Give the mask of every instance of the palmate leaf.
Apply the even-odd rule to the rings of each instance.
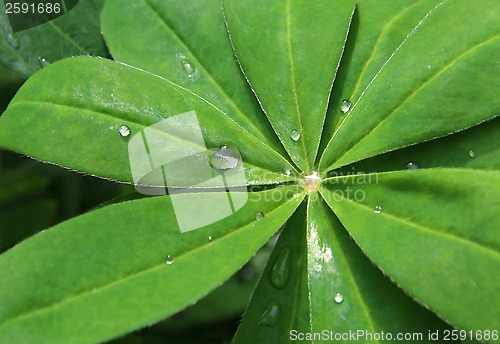
[[[250,194],[248,203],[237,213],[221,221],[192,232],[181,234],[177,226],[169,196],[151,198],[117,204],[94,211],[38,234],[4,254],[0,262],[2,281],[0,285],[0,343],[80,343],[99,342],[155,322],[193,303],[228,278],[250,258],[273,234],[292,213],[304,197],[284,197],[298,191],[295,186]],[[261,219],[255,215],[260,212],[266,215]],[[164,263],[173,257],[171,264]]]
[[[380,172],[416,168],[435,168],[439,167],[454,168],[462,168],[495,171],[500,171],[500,146],[493,144],[500,131],[500,121],[498,117],[490,121],[464,131],[438,139],[394,151],[359,162],[331,172],[329,176],[337,176],[358,173]]]
[[[99,14],[105,0],[81,0],[76,7],[67,13],[56,19],[30,29],[19,32],[12,33],[7,15],[2,4],[0,14],[0,65],[23,77],[27,78],[47,64],[68,57],[78,55],[89,55],[106,56],[106,47],[100,34],[99,21]]]
[[[343,50],[354,7],[351,1],[334,2],[327,6],[322,2],[300,1],[224,1],[224,11],[236,56],[241,63],[242,69],[278,136],[296,165],[304,172],[312,172],[319,144],[331,89]],[[314,29],[311,30],[310,22],[314,22]]]
[[[399,333],[420,334],[425,339],[429,331],[443,330],[448,327],[436,319],[434,315],[416,304],[378,271],[359,249],[322,199],[317,197],[303,204],[287,222],[263,274],[237,333],[235,343],[288,343],[291,339],[309,343],[327,341],[347,342],[353,338],[345,337],[351,331],[360,331],[364,333],[356,340],[360,342],[372,342],[364,334],[387,333],[396,337]],[[314,340],[305,336],[309,333],[318,333]],[[344,338],[334,336],[344,334]]]
[[[358,97],[352,99],[353,105],[335,130],[321,159],[320,168],[326,170],[344,165],[388,151],[464,129],[497,116],[500,109],[500,102],[494,93],[500,84],[499,61],[494,58],[500,49],[500,26],[497,13],[492,8],[500,9],[497,1],[486,1],[473,5],[468,1],[452,1],[444,0],[437,3],[416,25],[385,61]],[[378,53],[376,49],[368,63],[377,63]],[[392,38],[390,32],[380,40],[379,45]],[[421,10],[418,5],[408,11]],[[398,41],[401,34],[395,34]],[[463,25],[457,26],[457,21]]]
[[[103,177],[131,183],[127,157],[127,139],[118,137],[118,126],[125,123],[135,133],[164,118],[196,109],[208,146],[217,147],[233,140],[239,143],[250,184],[273,184],[297,179],[283,172],[294,164],[301,173],[318,169],[324,179],[321,194],[333,213],[315,191],[288,222],[257,288],[235,341],[289,342],[290,330],[345,332],[351,330],[417,332],[447,328],[441,321],[416,304],[370,263],[370,259],[410,296],[458,328],[491,331],[500,320],[498,312],[498,238],[498,146],[494,144],[498,129],[498,100],[494,93],[498,82],[498,4],[492,0],[477,3],[461,0],[336,1],[307,3],[302,0],[223,2],[223,10],[217,1],[179,3],[144,0],[125,5],[125,1],[108,1],[102,17],[103,31],[115,59],[139,68],[95,58],[73,58],[48,67],[29,79],[0,120],[0,145],[44,160]],[[22,263],[20,294],[6,286],[0,300],[12,300],[8,312],[37,306],[68,295],[70,301],[37,313],[0,323],[0,338],[17,339],[29,335],[70,342],[80,333],[88,343],[110,338],[163,318],[201,297],[235,271],[299,206],[301,196],[279,206],[260,200],[221,222],[185,235],[181,241],[167,244],[157,237],[151,217],[139,224],[130,221],[136,213],[168,216],[157,209],[168,197],[115,204],[66,223],[26,241],[0,258],[0,268],[14,270],[13,257]],[[97,289],[98,299],[95,304],[90,293],[79,299],[70,296],[92,287],[88,284],[152,264],[160,266],[169,247],[194,251],[173,263],[178,284],[150,283],[149,274],[134,285],[116,283],[110,291]],[[84,246],[69,263],[71,280],[50,275],[77,245]],[[267,213],[263,221],[254,221],[261,231],[258,237],[248,227],[238,228],[239,219],[251,220],[257,210]],[[377,182],[363,184],[343,173],[371,171]],[[205,247],[208,229],[233,235]],[[245,73],[271,124],[266,121],[237,67]],[[75,317],[100,314],[102,322],[73,325]],[[49,256],[54,249],[44,237],[62,247],[49,262],[37,258],[38,250]],[[22,280],[37,277],[46,280],[42,293]],[[337,191],[347,195],[350,189],[367,196],[360,200],[337,196]],[[132,228],[137,235],[133,238],[113,235],[121,228]],[[428,170],[376,173],[404,169],[409,162]],[[110,269],[100,267],[97,258],[113,256]],[[186,288],[187,279],[197,277],[202,285],[197,289]],[[339,109],[343,98],[353,102],[345,115]],[[93,230],[95,216],[105,224],[100,232]],[[34,260],[44,268],[36,274],[31,273]],[[218,273],[208,274],[197,269],[208,265]],[[138,260],[130,262],[131,251],[141,252]],[[144,299],[164,290],[163,298]],[[89,254],[98,242],[102,252]],[[276,188],[277,194],[293,189]],[[306,189],[315,190],[302,179]]]
[[[436,6],[437,1],[433,0],[396,0],[391,2],[368,1],[357,1],[357,10],[354,15],[344,54],[332,92],[321,143],[320,152],[325,148],[338,125],[344,118],[345,114],[341,109],[345,100],[350,102],[359,96],[383,64],[408,34],[430,10]]]
[[[122,0],[107,2],[102,14],[103,33],[112,55],[117,60],[144,69],[174,82],[207,99],[264,143],[284,154],[283,148],[260,109],[256,100],[240,72],[227,38],[227,34],[220,7],[220,1],[216,0],[199,1],[193,0],[180,2],[173,0],[166,1],[152,0],[129,1]],[[145,44],[145,37],[156,44]]]
[[[494,74],[493,79],[497,76],[498,65],[492,57],[498,49],[495,45],[498,30],[493,23],[498,16],[492,15],[486,21],[479,31],[478,35],[468,38],[475,40],[474,44],[455,56],[457,60],[479,48],[484,49],[488,48],[490,52],[485,50],[469,57],[468,61],[461,61],[462,65],[458,68],[454,60],[447,62],[445,69],[457,68],[446,80],[448,84],[446,88],[440,85],[436,86],[433,90],[434,94],[429,99],[441,97],[447,101],[442,103],[442,108],[446,116],[457,116],[456,121],[442,120],[443,116],[437,119],[433,118],[431,111],[427,111],[429,117],[422,116],[422,106],[428,106],[428,102],[421,99],[415,100],[413,104],[407,106],[405,117],[395,120],[390,128],[388,127],[372,140],[367,142],[363,149],[374,152],[345,162],[338,159],[343,156],[334,154],[342,153],[342,145],[349,144],[353,132],[362,130],[363,125],[369,124],[372,119],[366,116],[375,116],[379,114],[366,111],[357,115],[353,106],[345,119],[345,124],[340,119],[337,129],[344,125],[350,125],[341,138],[333,137],[330,142],[332,146],[326,149],[323,159],[333,159],[334,165],[320,164],[320,172],[326,170],[381,153],[388,150],[392,150],[459,130],[497,116],[498,110],[495,103],[491,101],[494,88],[490,88],[491,83],[495,84],[497,80],[490,80],[489,74]],[[383,158],[376,157],[366,162],[362,161],[352,168],[356,171],[372,171],[378,171],[411,168],[419,168],[415,163],[407,166],[409,162],[416,161],[421,167],[456,167],[467,166],[478,169],[498,170],[498,146],[493,144],[498,126],[498,121],[494,120],[470,130],[448,137],[387,154]],[[406,7],[402,6],[393,19],[383,30],[383,34],[375,42],[376,49],[371,53],[366,66],[362,68],[361,74],[355,85],[355,91],[363,81],[370,69],[375,70],[374,74],[379,78],[378,70],[373,67],[380,63],[382,67],[386,67],[385,63],[389,57],[395,69],[386,75],[377,87],[372,75],[366,82],[372,87],[373,94],[383,94],[387,88],[387,85],[392,85],[395,74],[399,79],[412,78],[411,68],[411,62],[417,60],[419,56],[410,58],[406,55],[401,60],[395,59],[396,53],[392,57],[390,52],[386,58],[377,49],[387,55],[387,50],[391,51],[391,43],[398,52],[405,43],[408,50],[407,54],[428,54],[426,50],[422,49],[423,41],[415,48],[411,47],[410,39],[414,39],[424,21],[436,10],[446,3],[423,1],[417,4]],[[438,303],[428,293],[419,298],[413,288],[405,288],[410,283],[400,283],[401,286],[407,290],[420,301],[457,326],[470,329],[483,329],[494,328],[493,324],[499,321],[499,315],[490,309],[485,316],[475,321],[469,320],[470,315],[467,311],[467,305],[459,307],[450,307],[444,305],[451,300],[445,297],[446,287],[442,292],[442,299]],[[486,197],[485,202],[494,202],[489,208],[489,212],[476,216],[479,221],[486,221],[493,216],[498,213],[498,204],[494,200],[499,197],[492,193],[482,194],[480,190],[471,186],[470,195],[465,195],[457,200],[461,206],[469,206],[477,212],[476,204],[472,201],[473,197]],[[458,20],[461,16],[465,18],[469,4],[465,2],[456,2],[442,14],[428,30],[435,32],[437,25],[443,30],[453,31],[448,23]],[[483,293],[487,295],[493,292],[494,288],[498,286],[498,278],[492,276],[489,281],[485,283]],[[463,219],[464,214],[458,208],[450,209],[450,213],[444,215],[442,221],[446,222],[450,218]],[[445,37],[440,39],[452,41],[442,42],[437,44],[429,38],[425,39],[434,49],[453,46],[453,40]],[[500,265],[498,261],[484,262],[484,266],[480,268],[481,274],[493,269],[497,272]],[[358,214],[344,214],[348,220],[343,221],[349,232],[356,222]],[[287,327],[281,329],[281,340],[285,341],[294,322],[290,322]],[[370,4],[365,8],[362,1],[358,6],[360,17],[358,21],[362,22],[364,10],[369,11]],[[373,104],[378,105],[388,100],[384,98],[377,99],[373,98],[366,100],[366,104]],[[414,263],[415,268],[420,274],[414,273],[413,277],[425,275],[425,267]],[[460,285],[462,276],[459,272],[451,276],[455,278],[449,283]],[[397,261],[396,255],[392,256],[389,249],[379,253],[385,255],[386,259]],[[369,231],[369,222],[365,222],[352,229]],[[251,305],[247,316],[255,318],[259,315],[257,310]],[[404,201],[396,200],[401,204],[412,211],[412,204],[410,198]],[[480,17],[482,11],[475,8],[469,20],[474,23],[474,16]],[[354,32],[355,38],[366,38],[357,35],[364,32],[355,27],[350,27]],[[408,92],[421,92],[418,84],[408,88]],[[439,60],[430,59],[432,65],[426,65],[427,70],[434,68]],[[390,272],[386,270],[384,264],[379,265],[399,284],[398,278]],[[476,78],[483,80],[482,88],[468,80],[472,79],[477,82]],[[400,184],[403,193],[407,182],[411,185],[412,181],[402,180]],[[325,193],[334,211],[336,201],[332,200],[329,194]],[[422,135],[413,142],[407,139],[416,133]],[[498,179],[490,179],[483,185],[498,184]],[[320,293],[318,297],[326,301],[331,294]],[[440,306],[449,308],[450,313],[443,313],[438,310]],[[467,229],[472,231],[474,227],[470,222],[463,222]],[[349,77],[339,86],[341,90],[343,85],[351,86]],[[478,314],[488,304],[476,305]],[[263,304],[259,304],[258,298],[254,300],[257,305],[266,314]],[[269,289],[261,288],[262,295],[269,295]],[[464,73],[465,62],[473,68]],[[415,25],[404,31],[408,24],[415,20]],[[436,175],[435,184],[440,184],[443,180]],[[375,241],[375,236],[370,238],[372,244],[383,246]],[[451,316],[451,312],[460,310],[460,315]],[[409,37],[405,37],[416,25],[417,27]],[[394,270],[404,270],[403,266],[397,265]],[[394,146],[387,146],[386,142],[396,142]],[[397,92],[403,92],[401,85],[398,85]],[[326,131],[324,139],[331,139]],[[332,172],[332,174],[346,172],[341,170]],[[408,266],[415,259],[408,258]],[[453,49],[446,49],[451,51],[449,56],[453,57]],[[433,246],[421,247],[425,251]],[[444,80],[441,72],[436,75]],[[384,77],[383,68],[380,73],[380,77]],[[352,139],[354,147],[357,143],[356,139]],[[340,112],[337,107],[330,111]],[[248,340],[251,336],[240,335]],[[482,288],[476,288],[478,295]],[[461,46],[467,45],[466,41],[463,41]],[[387,148],[379,148],[385,143]],[[411,127],[412,132],[404,130]],[[399,254],[404,254],[404,250],[400,250]],[[367,255],[371,258],[370,252],[366,251]],[[294,295],[303,295],[303,291]],[[444,131],[439,134],[435,133],[440,130]],[[327,279],[324,275],[323,285]],[[345,167],[347,171],[351,172],[350,168]],[[454,49],[461,48],[457,44]],[[417,184],[416,189],[423,186]],[[478,107],[472,106],[478,102]],[[465,123],[460,128],[460,122]],[[493,304],[499,304],[496,299]],[[355,18],[352,26],[356,25]],[[476,93],[484,90],[483,94]],[[354,325],[350,329],[357,329]],[[310,300],[314,299],[311,293]],[[360,50],[353,52],[359,54]],[[416,243],[410,241],[409,245]],[[464,268],[458,266],[457,270]],[[432,287],[437,288],[438,283]],[[401,73],[395,73],[398,69]],[[398,139],[402,143],[396,143]],[[481,152],[480,158],[477,152]],[[386,193],[390,198],[390,192]],[[434,273],[430,270],[430,276]],[[384,46],[382,50],[379,45]],[[313,316],[311,322],[315,321]],[[489,315],[490,320],[486,321]],[[368,34],[368,30],[363,33]],[[396,174],[395,179],[399,179]],[[353,61],[347,61],[348,64]],[[494,224],[491,228],[495,228]],[[442,301],[442,305],[438,304]],[[326,312],[318,312],[322,314]]]
[[[371,175],[346,176],[331,179],[322,194],[357,243],[372,260],[413,297],[459,328],[474,330],[495,329],[500,320],[499,307],[491,306],[500,304],[498,289],[500,270],[500,240],[498,234],[500,223],[498,212],[500,205],[500,175],[496,172],[479,171],[464,169],[429,169],[417,171],[404,171]],[[366,183],[368,177],[372,183]]]
[[[292,166],[282,156],[254,136],[207,100],[167,80],[144,71],[104,59],[85,57],[77,57],[59,62],[44,69],[29,79],[10,104],[0,121],[0,145],[35,158],[101,177],[129,183],[133,182],[130,164],[127,138],[121,137],[118,130],[123,125],[128,125],[133,135],[165,118],[195,110],[208,148],[215,148],[231,142],[237,144],[248,173],[250,184],[275,182],[290,179],[281,172]]]

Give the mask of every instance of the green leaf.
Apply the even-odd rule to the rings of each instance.
[[[0,11],[0,52],[0,65],[26,78],[47,64],[68,57],[78,55],[93,55],[106,56],[106,48],[100,33],[99,13],[103,5],[103,0],[81,1],[75,8],[62,16],[39,26],[13,34],[5,11]]]
[[[498,212],[500,204],[500,176],[495,172],[460,169],[430,169],[343,177],[329,179],[328,189],[322,189],[323,196],[360,247],[377,265],[412,296],[458,328],[470,330],[494,329],[500,322],[500,312],[498,307],[491,307],[500,303],[498,291],[498,277],[500,273],[500,240],[497,233],[500,223]]]
[[[308,278],[309,282],[312,332],[319,332],[326,327],[336,333],[347,333],[351,331],[364,330],[370,333],[391,333],[395,339],[399,333],[412,334],[421,334],[422,338],[426,338],[429,331],[443,330],[449,328],[433,314],[416,304],[381,273],[366,257],[351,239],[343,226],[331,212],[321,198],[316,199],[310,198],[308,212]]]
[[[420,0],[307,2],[303,0],[261,1],[207,1],[109,0],[102,15],[104,34],[116,62],[87,57],[72,58],[46,67],[27,81],[0,120],[0,146],[96,176],[132,183],[128,143],[150,126],[179,114],[195,111],[208,149],[234,144],[240,151],[251,191],[273,188],[282,182],[301,184],[310,192],[307,204],[299,185],[249,193],[249,204],[227,219],[182,235],[175,223],[170,197],[139,199],[118,198],[101,208],[28,239],[0,257],[0,342],[101,342],[155,322],[194,303],[230,277],[290,216],[253,296],[236,337],[236,343],[290,342],[290,331],[344,333],[361,330],[370,333],[422,333],[425,342],[427,332],[449,328],[435,316],[465,330],[492,330],[500,322],[498,284],[500,261],[498,232],[500,200],[499,149],[495,142],[499,126],[498,69],[498,3],[492,0],[475,3],[465,0]],[[172,137],[187,153],[194,143],[181,133],[189,127],[178,121],[177,131],[156,137],[159,144]],[[194,177],[198,169],[180,163],[179,187]],[[319,198],[314,180],[297,176],[315,170],[324,178]],[[208,193],[196,194],[207,199],[201,206],[193,206],[193,218],[200,218],[200,208],[214,209]],[[28,195],[29,181],[17,191],[0,192],[0,202],[14,195]],[[118,129],[125,124],[133,134],[120,136]],[[353,102],[345,114],[340,108],[344,99]],[[165,154],[177,153],[169,146],[164,147]],[[175,258],[172,264],[164,264],[169,255]],[[154,335],[147,338],[156,341],[164,339]]]
[[[196,304],[182,312],[178,318],[170,318],[166,325],[170,328],[178,329],[183,326],[189,329],[189,326],[215,323],[235,317],[240,316],[243,312],[251,296],[255,283],[248,281],[242,281],[242,277],[237,274],[227,281],[204,298],[196,302]]]
[[[171,116],[195,111],[200,125],[206,146],[211,149],[234,142],[240,151],[250,185],[294,179],[280,172],[292,167],[282,156],[260,141],[208,101],[165,79],[129,66],[103,59],[84,57],[78,57],[61,61],[44,69],[29,79],[19,91],[0,120],[0,146],[46,161],[105,178],[126,182],[133,182],[128,153],[128,138],[120,136],[118,129],[123,125],[127,125],[133,134],[139,133],[145,128]],[[178,147],[189,147],[190,142],[177,140]],[[186,178],[194,170],[186,170]]]
[[[341,2],[325,3],[300,0],[274,1],[255,0],[253,1],[224,1],[224,10],[232,43],[241,66],[273,127],[295,164],[304,172],[311,172],[315,161],[332,85],[343,50],[354,6]],[[314,22],[314,30],[311,30],[311,22]]]
[[[86,214],[38,234],[0,256],[0,273],[2,277],[0,288],[0,342],[11,343],[31,342],[44,343],[79,343],[100,342],[158,321],[191,304],[227,279],[255,253],[293,212],[304,197],[285,197],[297,191],[297,187],[285,187],[260,193],[250,193],[248,203],[232,216],[197,230],[181,234],[177,226],[169,196],[150,198],[113,205]],[[264,216],[260,221],[257,212],[262,212]]]
[[[219,0],[207,0],[203,1],[191,0],[181,2],[173,0],[142,0],[133,2],[122,0],[120,1],[108,1],[102,14],[102,26],[104,35],[112,55],[117,60],[150,71],[184,87],[208,100],[256,137],[279,152],[284,153],[283,148],[266,119],[239,69],[228,40]],[[145,36],[151,42],[155,44],[144,44]]]
[[[437,319],[435,315],[416,304],[389,280],[369,261],[352,240],[344,228],[321,198],[310,198],[306,209],[306,204],[294,214],[285,227],[259,283],[236,337],[236,343],[287,343],[292,339],[302,338],[309,343],[325,341],[345,341],[352,338],[334,338],[335,335],[363,332],[356,340],[369,342],[366,332],[372,335],[383,332],[396,338],[399,333],[416,334],[426,339],[429,331],[449,329],[447,325]],[[265,322],[269,305],[276,305],[276,323]],[[318,333],[316,338],[306,337],[306,333]],[[288,284],[283,283],[288,276]],[[258,324],[259,331],[254,330]]]
[[[307,300],[307,278],[305,266],[306,262],[306,239],[304,231],[306,218],[306,203],[304,202],[288,221],[281,233],[271,256],[264,270],[240,325],[234,341],[236,344],[243,343],[276,343],[289,342],[288,337],[290,330],[295,329],[306,332],[310,329],[309,306]],[[272,283],[280,287],[278,289]]]
[[[322,137],[320,152],[322,152],[345,115],[341,108],[344,100],[351,101],[358,98],[373,77],[405,37],[409,31],[415,27],[423,16],[437,4],[437,0],[395,0],[388,2],[363,1],[357,1],[357,10],[354,14],[351,27],[343,56],[333,88]]]
[[[499,63],[494,59],[500,46],[498,12],[490,9],[499,7],[497,1],[484,1],[478,4],[463,0],[445,1],[439,3],[426,14],[383,64],[357,99],[352,99],[353,105],[333,134],[320,162],[322,169],[331,169],[385,152],[462,130],[497,116],[500,108],[500,102],[493,92],[500,84]],[[456,22],[464,23],[457,27]]]
[[[335,175],[392,171],[413,168],[436,168],[440,167],[476,169],[496,171],[500,171],[500,146],[493,144],[500,130],[500,117],[458,133],[387,153],[367,159],[341,169],[330,172],[330,176]]]

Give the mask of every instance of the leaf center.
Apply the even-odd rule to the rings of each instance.
[[[319,173],[315,171],[311,173],[311,174],[303,176],[299,181],[302,186],[308,195],[309,194],[318,191],[321,184],[322,179],[319,174]]]

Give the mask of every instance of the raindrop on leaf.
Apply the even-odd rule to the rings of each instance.
[[[269,278],[272,285],[277,288],[281,289],[285,288],[288,282],[290,270],[291,258],[292,251],[291,251],[290,247],[285,247],[280,253],[275,262],[270,272]]]
[[[189,78],[193,78],[197,73],[197,69],[196,68],[190,60],[186,58],[183,58],[181,61],[181,65],[183,70]]]
[[[275,302],[270,303],[268,306],[261,315],[258,323],[259,325],[270,326],[276,325],[278,321],[280,313],[280,309],[279,305]]]
[[[129,127],[125,125],[121,125],[118,130],[120,135],[120,136],[125,137],[129,136],[131,133],[130,129]]]
[[[351,109],[352,103],[348,100],[343,100],[341,104],[340,110],[344,113],[346,113]]]
[[[291,139],[294,141],[298,141],[300,139],[301,135],[299,131],[297,130],[293,130],[290,135]]]
[[[336,293],[334,297],[334,301],[338,304],[342,303],[344,300],[344,296],[340,293]]]
[[[406,165],[406,169],[409,170],[415,170],[419,169],[419,166],[416,164],[412,162],[410,162]]]
[[[169,254],[166,260],[166,264],[168,265],[172,265],[174,262],[174,258],[171,256]]]

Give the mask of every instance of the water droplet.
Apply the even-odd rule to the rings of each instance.
[[[182,68],[185,73],[186,73],[188,77],[193,78],[196,74],[197,70],[196,68],[190,60],[186,58],[183,58],[181,61]]]
[[[289,276],[291,255],[292,253],[290,247],[285,247],[280,253],[277,259],[270,272],[269,278],[272,285],[277,288],[281,289],[285,288],[288,282]]]
[[[431,65],[427,65],[427,68],[430,69],[433,67]]]
[[[338,304],[342,303],[344,300],[344,296],[340,293],[336,293],[334,297],[334,301]]]
[[[280,309],[278,304],[275,302],[270,303],[261,315],[261,317],[258,323],[259,325],[270,326],[276,325],[278,321],[280,313]]]
[[[474,150],[470,150],[469,152],[469,156],[472,158],[473,158],[477,155],[476,154]]]
[[[378,205],[374,207],[374,213],[379,214],[381,213],[382,209],[382,207]]]
[[[238,165],[240,158],[240,154],[238,150],[233,148],[228,148],[225,144],[215,151],[211,151],[210,162],[211,166],[215,169],[220,170],[226,170],[234,168]]]
[[[124,137],[128,137],[131,133],[130,129],[129,127],[125,125],[121,125],[118,130],[120,135],[120,136]]]
[[[46,66],[50,65],[50,61],[49,63],[45,58],[41,57],[39,57],[39,63],[41,68],[48,67]]]
[[[406,169],[409,170],[415,170],[419,169],[419,166],[416,164],[412,162],[410,162],[406,165]]]
[[[348,100],[343,100],[341,104],[340,110],[344,113],[346,113],[351,109],[352,103]]]
[[[20,47],[20,44],[18,40],[14,37],[12,33],[8,33],[7,36],[7,41],[12,48],[17,49]]]
[[[291,139],[294,141],[298,141],[300,139],[301,135],[299,131],[297,130],[293,130],[290,135]]]
[[[208,241],[212,241],[212,236],[208,236]]]
[[[263,219],[264,218],[264,214],[262,212],[258,212],[256,215],[256,220],[258,221]]]
[[[168,255],[166,260],[166,264],[168,265],[172,265],[174,262],[174,258],[172,256]]]
[[[290,176],[292,172],[292,168],[287,168],[284,170],[284,174],[287,176]]]

